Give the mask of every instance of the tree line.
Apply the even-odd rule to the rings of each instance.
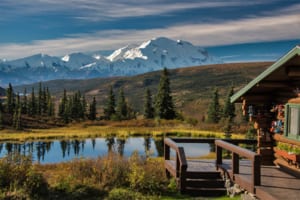
[[[52,96],[48,88],[42,86],[42,83],[39,83],[39,87],[36,93],[33,87],[30,94],[28,94],[26,88],[22,94],[14,92],[12,85],[10,83],[6,91],[6,97],[4,101],[0,101],[0,129],[4,128],[4,124],[9,125],[16,129],[22,129],[22,117],[26,116],[34,118],[55,118],[60,120],[64,123],[68,123],[74,121],[90,119],[91,120],[101,119],[110,120],[127,120],[136,118],[136,112],[126,99],[123,88],[119,89],[118,97],[117,99],[112,86],[110,87],[105,105],[103,107],[103,116],[97,118],[98,113],[96,97],[93,97],[91,102],[87,102],[85,95],[78,91],[70,95],[69,96],[65,89],[56,109],[55,103],[56,97]],[[149,119],[157,118],[162,119],[173,119],[177,117],[177,115],[171,94],[169,75],[166,67],[161,74],[160,81],[158,87],[158,91],[154,98],[149,88],[146,89],[144,97],[144,118]],[[8,118],[5,121],[4,118]]]

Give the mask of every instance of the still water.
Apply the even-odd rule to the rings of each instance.
[[[104,156],[108,154],[108,152],[114,152],[124,156],[129,156],[136,151],[142,156],[155,156],[153,157],[163,156],[163,138],[139,137],[131,137],[124,139],[110,137],[108,138],[95,138],[62,140],[46,141],[38,141],[19,143],[0,143],[0,158],[3,157],[9,153],[19,153],[22,155],[32,155],[34,162],[45,163],[55,163],[68,161],[77,158],[96,158],[99,156]],[[179,145],[184,147],[187,157],[197,157],[207,155],[211,151],[213,151],[214,147],[208,144],[183,144],[185,143]],[[175,153],[171,151],[171,155],[175,156]]]

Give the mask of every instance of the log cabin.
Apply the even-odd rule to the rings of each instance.
[[[281,167],[296,173],[300,171],[298,168],[300,167],[300,44],[279,59],[272,65],[264,71],[243,88],[231,97],[231,103],[240,103],[243,111],[243,114],[248,116],[254,127],[257,131],[258,148],[257,153],[261,154],[262,164],[267,165],[275,164]]]

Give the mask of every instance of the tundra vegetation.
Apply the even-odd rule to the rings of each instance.
[[[81,91],[69,92],[64,89],[61,97],[53,96],[48,88],[40,83],[37,92],[32,87],[31,94],[27,94],[27,88],[22,94],[13,92],[15,91],[10,83],[6,91],[6,96],[0,99],[0,140],[4,141],[13,140],[25,141],[39,139],[47,139],[84,138],[114,135],[121,137],[141,135],[160,136],[179,136],[224,137],[224,130],[233,132],[232,125],[234,123],[235,111],[229,100],[233,87],[229,91],[223,108],[219,101],[218,88],[213,92],[208,109],[203,120],[207,125],[208,131],[199,130],[196,126],[199,120],[185,116],[176,109],[171,89],[168,70],[164,69],[161,74],[156,94],[152,96],[152,91],[146,87],[144,98],[140,100],[140,104],[144,105],[143,113],[138,113],[126,97],[126,88],[120,88],[116,97],[114,87],[110,87],[104,105],[99,105],[95,95],[90,102]],[[8,155],[0,160],[0,198],[7,199],[165,199],[184,199],[190,197],[178,195],[175,181],[166,179],[162,158],[141,157],[136,153],[127,158],[111,153],[106,156],[95,159],[76,159],[70,162],[44,165],[33,163],[31,157],[24,157],[20,155]],[[232,138],[242,138],[242,135],[232,134]],[[222,126],[226,121],[226,128]]]

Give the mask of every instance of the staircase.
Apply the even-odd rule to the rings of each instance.
[[[185,182],[185,187],[182,191],[187,194],[191,195],[210,196],[219,196],[226,195],[225,182],[221,177],[221,173],[216,171],[212,171],[192,172],[187,171]]]

